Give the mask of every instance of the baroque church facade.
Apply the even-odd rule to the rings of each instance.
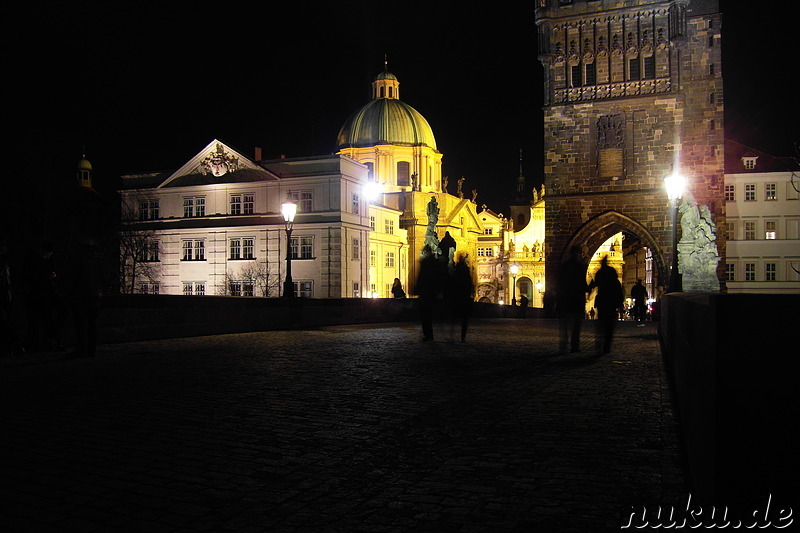
[[[399,98],[400,83],[387,69],[374,78],[372,99],[350,116],[340,129],[335,155],[269,160],[248,157],[216,139],[175,171],[131,174],[122,177],[121,285],[123,292],[195,295],[280,296],[286,273],[287,249],[292,261],[292,278],[295,296],[320,298],[389,297],[395,279],[412,295],[419,260],[431,221],[429,206],[436,205],[435,238],[438,242],[449,234],[456,242],[454,258],[469,261],[479,299],[495,302],[508,300],[507,251],[513,244],[509,222],[485,208],[479,213],[474,196],[464,196],[461,179],[452,185],[442,174],[442,153],[438,151],[432,129],[423,116]],[[281,213],[281,204],[289,197],[299,206],[289,240]]]

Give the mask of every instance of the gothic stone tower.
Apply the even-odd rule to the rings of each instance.
[[[537,0],[536,19],[539,41],[539,58],[544,68],[544,131],[546,206],[546,244],[547,280],[554,280],[555,270],[574,244],[583,248],[585,254],[591,254],[602,242],[619,231],[633,237],[653,252],[653,284],[666,287],[673,250],[669,204],[662,180],[677,170],[687,178],[687,190],[699,204],[708,204],[717,227],[724,228],[723,175],[723,120],[720,29],[721,21],[717,0]],[[720,260],[718,278],[724,270],[725,238],[722,230],[716,234]]]

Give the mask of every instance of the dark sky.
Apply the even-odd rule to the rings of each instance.
[[[94,166],[98,189],[115,189],[120,173],[176,169],[216,137],[249,156],[258,145],[266,157],[320,155],[334,152],[337,131],[349,115],[369,100],[371,79],[382,70],[384,54],[401,83],[401,98],[428,118],[444,157],[444,175],[466,178],[465,190],[478,189],[478,202],[504,211],[519,171],[519,149],[524,149],[524,170],[530,184],[541,183],[541,68],[537,60],[533,1],[472,5],[428,0],[380,7],[374,2],[289,2],[191,4],[191,8],[175,6],[172,2],[61,3],[20,7],[9,17],[10,67],[15,77],[5,76],[14,96],[5,112],[17,145],[12,154],[24,162],[14,181],[23,193],[47,194],[49,180],[70,180],[83,150]],[[788,156],[798,138],[796,95],[791,79],[797,66],[788,49],[790,17],[744,12],[744,2],[723,1],[724,85],[728,134],[757,148]]]

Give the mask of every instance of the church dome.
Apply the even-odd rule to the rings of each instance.
[[[373,99],[350,117],[341,128],[337,138],[337,149],[350,148],[360,148],[384,144],[403,146],[426,146],[436,151],[436,143],[431,127],[423,116],[412,107],[399,100],[399,83],[393,74],[385,71],[376,77],[373,83]]]

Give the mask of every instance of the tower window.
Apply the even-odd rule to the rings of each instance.
[[[639,62],[638,58],[634,58],[629,60],[629,80],[634,81],[641,79],[641,75]]]
[[[655,79],[655,57],[651,55],[643,57],[644,67],[644,79]]]
[[[596,85],[596,64],[593,62],[585,65],[585,84],[588,86]]]

